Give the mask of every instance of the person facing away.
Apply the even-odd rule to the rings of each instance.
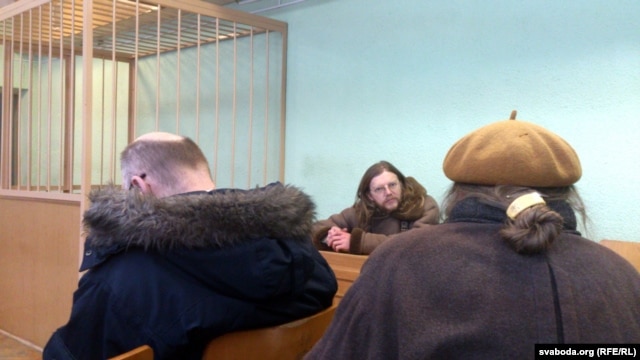
[[[214,188],[206,158],[192,139],[167,133],[154,132],[141,136],[125,148],[121,155],[123,190],[110,187],[90,193],[91,206],[84,214],[83,222],[87,233],[84,256],[80,270],[85,272],[75,293],[69,322],[54,333],[44,348],[43,359],[106,359],[144,344],[151,345],[157,359],[200,359],[207,344],[211,339],[232,331],[276,325],[312,315],[330,306],[337,289],[337,282],[331,269],[310,241],[315,207],[309,196],[294,187],[276,183],[249,190]]]
[[[338,214],[331,215],[328,219],[317,222],[314,226],[313,242],[319,250],[330,250],[355,254],[369,254],[379,245],[392,238],[399,233],[438,223],[440,215],[437,202],[428,194],[425,188],[412,177],[406,177],[393,165],[386,161],[380,161],[370,166],[365,172],[359,184],[354,204]]]
[[[574,185],[582,175],[581,163],[574,149],[556,134],[532,123],[515,120],[515,110],[509,120],[493,123],[470,133],[453,145],[444,159],[444,174],[454,182],[443,204],[444,223],[400,235],[392,242],[383,244],[369,257],[357,279],[341,300],[329,328],[308,355],[306,359],[535,359],[535,344],[575,344],[579,343],[640,344],[640,275],[631,264],[610,250],[581,236],[577,229],[577,214],[586,222],[584,206]]]

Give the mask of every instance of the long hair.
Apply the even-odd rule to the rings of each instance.
[[[547,188],[534,188],[504,185],[494,186],[488,186],[458,183],[454,183],[448,192],[443,203],[443,210],[444,222],[449,217],[453,208],[458,202],[471,197],[477,198],[482,202],[506,210],[510,203],[519,196],[536,191],[542,195],[546,202],[563,201],[567,203],[575,213],[579,215],[582,225],[586,228],[588,221],[584,204],[574,186]],[[524,210],[514,219],[507,218],[500,232],[500,236],[519,253],[527,254],[540,253],[549,248],[562,231],[564,222],[564,218],[545,204],[538,204]]]
[[[416,206],[423,206],[426,196],[426,189],[411,177],[405,177],[394,165],[387,161],[379,161],[368,168],[365,172],[360,181],[353,206],[356,212],[359,227],[365,230],[369,230],[371,218],[377,213],[381,211],[374,201],[369,198],[370,190],[370,186],[372,179],[386,171],[393,173],[397,176],[402,190],[402,196],[400,200],[398,209],[394,211],[401,216],[414,210]]]

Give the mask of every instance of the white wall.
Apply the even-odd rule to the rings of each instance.
[[[498,0],[476,1],[413,0],[391,1],[365,0],[309,0],[300,3],[260,14],[289,22],[288,67],[286,181],[304,188],[318,203],[318,217],[323,218],[352,204],[360,177],[369,165],[381,159],[391,161],[407,175],[416,176],[439,202],[450,183],[440,167],[447,150],[461,136],[490,122],[507,119],[511,110],[517,109],[519,119],[535,122],[559,134],[572,144],[581,157],[584,177],[576,184],[586,203],[593,224],[588,235],[595,240],[606,238],[640,241],[640,198],[636,184],[640,183],[640,150],[636,142],[640,131],[640,2],[636,0]]]

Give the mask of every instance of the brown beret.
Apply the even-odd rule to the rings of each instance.
[[[582,172],[579,159],[573,148],[559,136],[540,126],[528,122],[515,120],[516,112],[512,111],[511,119],[493,123],[478,129],[463,137],[454,144],[445,157],[443,167],[445,175],[455,182],[485,185],[514,185],[532,187],[556,187],[572,185],[580,179]]]

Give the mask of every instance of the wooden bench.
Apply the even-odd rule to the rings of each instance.
[[[628,261],[640,272],[640,242],[636,242],[616,240],[604,239],[600,241],[600,244],[612,250],[617,253]]]
[[[208,345],[203,355],[203,360],[223,359],[228,360],[250,360],[254,359],[267,360],[297,360],[302,358],[322,336],[333,318],[336,306],[335,304],[329,308],[309,317],[298,320],[281,325],[265,328],[233,332],[221,336],[212,340]]]
[[[335,273],[338,283],[338,290],[334,299],[334,304],[340,303],[339,302],[351,285],[359,275],[362,266],[368,257],[367,255],[356,255],[343,253],[339,253],[327,251],[319,251],[326,260]]]
[[[153,350],[150,346],[146,345],[141,345],[143,346],[138,347],[120,355],[111,358],[108,360],[154,360],[154,354]]]

